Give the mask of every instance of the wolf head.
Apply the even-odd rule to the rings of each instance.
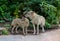
[[[26,11],[25,17],[32,18],[34,17],[35,13],[34,11],[28,11],[27,13]]]

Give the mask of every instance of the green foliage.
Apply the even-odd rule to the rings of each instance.
[[[4,20],[0,20],[0,23],[4,23],[5,21]]]
[[[3,26],[7,29],[10,29],[11,28],[10,24],[6,24]]]
[[[2,34],[4,35],[8,35],[9,33],[9,31],[7,30],[2,30]]]
[[[41,11],[45,13],[45,16],[48,22],[53,24],[54,22],[52,21],[56,20],[57,15],[56,17],[57,8],[52,5],[48,4],[44,2],[43,1],[41,5],[40,3],[41,9]],[[43,13],[43,15],[44,15],[44,14]]]
[[[52,25],[50,23],[46,22],[45,25],[46,28],[51,28]]]
[[[2,34],[5,35],[9,35],[9,31],[8,30],[12,27],[8,24],[6,24],[3,26],[7,29],[3,30],[2,29]]]
[[[17,18],[21,16],[19,15],[22,15],[25,10],[32,10],[36,12],[36,13],[45,17],[47,22],[46,24],[48,25],[49,24],[53,25],[51,24],[57,24],[58,20],[60,20],[60,0],[0,0],[0,20],[1,18],[0,22],[2,20],[6,21],[5,20],[10,21],[14,20],[12,19],[16,17]],[[21,12],[18,12],[19,11]],[[48,27],[48,26],[47,25],[47,27]]]

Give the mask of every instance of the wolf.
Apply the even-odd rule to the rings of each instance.
[[[34,29],[34,33],[33,34],[39,34],[39,24],[41,26],[42,30],[42,32],[45,32],[44,25],[45,27],[45,18],[43,16],[39,15],[33,11],[27,11],[29,12],[24,12],[25,17],[27,17],[31,19],[31,23],[33,24]],[[35,25],[37,25],[37,33],[36,33],[36,29]]]
[[[23,33],[24,35],[27,34],[27,29],[29,25],[29,20],[27,18],[23,17],[21,18],[23,19],[18,18],[14,19],[13,20],[11,24],[11,25],[13,28],[12,29],[12,33],[15,33],[13,31],[16,26],[16,30],[15,28],[16,32],[17,33],[18,33],[17,28],[20,27],[23,29]],[[26,30],[26,34],[25,32]],[[24,31],[24,29],[25,29],[25,30]]]

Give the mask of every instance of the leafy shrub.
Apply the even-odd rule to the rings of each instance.
[[[52,25],[50,23],[46,22],[45,24],[45,28],[51,28]]]
[[[39,5],[41,6],[41,11],[45,13],[43,14],[48,22],[51,24],[55,23],[53,21],[55,20],[56,23],[57,15],[56,17],[57,8],[55,6],[45,3],[47,2],[43,2]]]
[[[4,23],[5,21],[4,20],[0,20],[0,23]]]
[[[2,34],[4,35],[8,35],[9,33],[9,31],[7,30],[2,30]]]
[[[10,29],[11,28],[10,24],[6,24],[3,26],[7,28],[5,29]]]
[[[45,17],[47,22],[47,24],[57,24],[57,20],[60,20],[60,0],[23,0],[25,1],[21,0],[0,0],[0,19],[5,21],[6,20],[11,22],[13,19],[13,18],[17,18],[21,16],[19,15],[22,15],[25,10],[32,10],[36,12],[36,13]],[[18,11],[19,10],[22,12],[18,13]],[[1,22],[2,22],[2,21],[1,20]]]

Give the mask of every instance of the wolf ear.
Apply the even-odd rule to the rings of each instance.
[[[35,12],[33,11],[31,13],[33,16]]]
[[[35,12],[33,11],[30,13],[33,14]]]

